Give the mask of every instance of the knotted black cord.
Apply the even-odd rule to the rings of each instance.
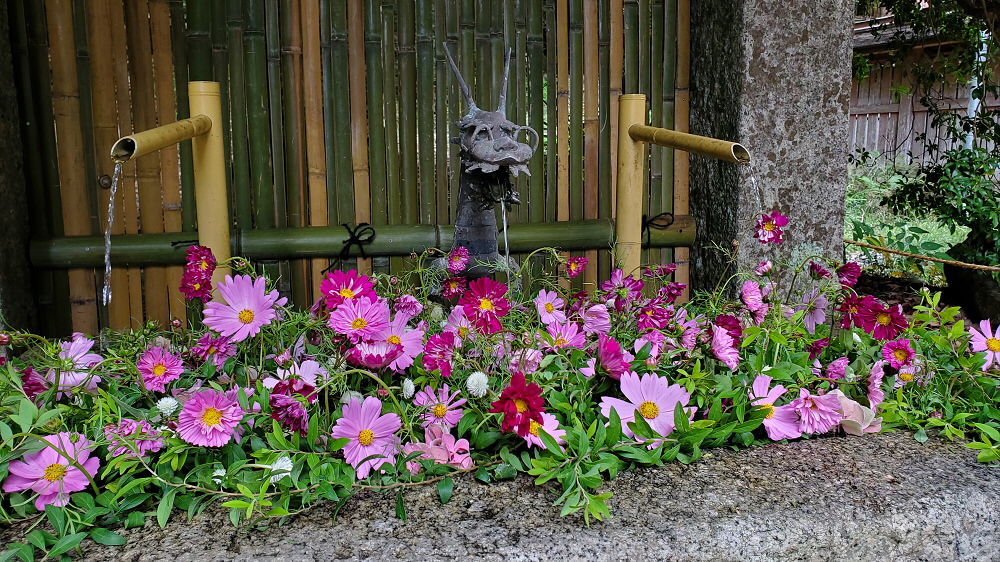
[[[648,247],[650,244],[650,229],[666,230],[674,223],[675,218],[672,212],[664,212],[650,218],[645,215],[642,216],[642,226],[643,246]]]
[[[352,227],[345,223],[341,224],[349,235],[348,239],[342,241],[343,246],[335,261],[331,261],[330,265],[320,273],[326,273],[340,266],[343,261],[350,257],[350,251],[352,246],[357,246],[359,254],[361,258],[367,258],[364,246],[373,242],[376,236],[376,232],[373,226],[368,223],[362,223]]]

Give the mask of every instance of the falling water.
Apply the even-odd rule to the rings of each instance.
[[[508,223],[506,210],[507,202],[502,200],[500,203],[503,225],[504,246],[505,254],[505,268],[511,268],[508,235]]]
[[[763,212],[766,208],[764,204],[764,198],[757,179],[755,170],[751,162],[747,162],[741,166],[745,172],[756,195],[758,200],[758,208]]]
[[[103,290],[102,291],[102,305],[105,306],[109,305],[112,299],[111,278],[111,238],[112,228],[114,221],[116,194],[122,173],[124,161],[116,160],[110,189],[110,193],[107,216],[107,222],[104,234],[104,262],[105,266]]]

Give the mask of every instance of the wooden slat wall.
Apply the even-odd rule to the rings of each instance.
[[[544,137],[528,176],[515,180],[523,203],[508,216],[513,224],[614,216],[618,94],[655,94],[649,118],[682,130],[687,127],[687,0],[78,0],[46,0],[40,7],[32,0],[8,2],[16,51],[25,53],[18,85],[24,99],[39,89],[39,80],[51,80],[53,115],[50,126],[58,140],[58,201],[36,196],[34,215],[62,208],[62,222],[45,231],[57,235],[99,235],[106,220],[108,193],[96,187],[98,176],[110,173],[109,145],[120,136],[187,116],[186,78],[222,81],[235,229],[370,222],[377,224],[448,223],[455,219],[459,169],[454,123],[467,109],[440,45],[446,41],[482,107],[495,108],[506,46],[514,50],[507,108],[510,120],[531,126]],[[67,298],[72,307],[72,325],[51,326],[51,332],[135,327],[149,320],[164,324],[186,315],[178,288],[180,268],[115,268],[112,277],[113,305],[105,312],[96,303],[104,271],[73,270]],[[170,148],[126,165],[117,201],[114,234],[189,230],[194,199],[188,150]],[[647,212],[687,209],[686,162],[667,151],[655,155]],[[287,277],[282,284],[305,307],[316,297],[328,259],[264,266]],[[27,63],[38,30],[48,30],[49,75]],[[594,264],[582,287],[590,289],[611,270],[608,251],[588,252]],[[406,258],[344,264],[388,273],[407,266]],[[32,181],[53,183],[56,170],[31,170]],[[651,252],[651,260],[670,253]],[[59,294],[45,297],[59,304]]]

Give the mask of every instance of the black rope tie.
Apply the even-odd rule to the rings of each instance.
[[[672,212],[664,212],[650,218],[646,215],[642,215],[642,226],[643,246],[647,248],[650,244],[650,229],[667,230],[670,226],[674,224],[675,218]]]
[[[350,251],[353,246],[357,246],[359,254],[361,258],[367,258],[364,246],[373,242],[376,236],[376,232],[373,226],[368,223],[362,223],[352,227],[345,223],[341,225],[347,232],[349,237],[342,241],[343,246],[335,261],[330,264],[330,266],[322,271],[324,274],[340,266],[342,262],[350,257]]]

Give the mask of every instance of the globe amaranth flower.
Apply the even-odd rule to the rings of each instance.
[[[878,301],[874,301],[858,312],[855,322],[877,340],[892,340],[898,337],[908,326],[908,322],[903,314],[901,305],[896,305],[892,307],[887,307]]]
[[[422,361],[424,368],[431,371],[436,370],[440,370],[443,377],[450,377],[453,369],[452,360],[455,348],[455,335],[450,332],[443,332],[430,337],[425,345],[423,359]]]
[[[167,417],[172,415],[180,408],[180,404],[176,398],[168,396],[159,399],[156,404],[156,408],[162,416]]]
[[[566,443],[565,437],[566,431],[559,428],[559,423],[557,418],[553,414],[542,412],[542,423],[531,420],[529,430],[527,435],[523,436],[527,444],[528,448],[535,447],[545,449],[546,447],[540,435],[542,431],[551,436],[562,449],[561,445]]]
[[[332,437],[336,439],[345,438],[349,440],[344,449],[345,460],[356,469],[358,479],[367,478],[373,469],[380,467],[386,462],[394,463],[397,451],[396,433],[401,427],[400,417],[394,413],[382,415],[382,402],[374,397],[368,397],[363,400],[354,399],[344,406],[343,415],[337,422],[332,431]]]
[[[103,356],[90,352],[95,342],[80,333],[74,333],[70,342],[64,342],[60,344],[62,351],[58,354],[62,362],[59,369],[51,369],[47,372],[46,379],[49,383],[55,384],[58,377],[59,398],[66,394],[71,394],[81,386],[83,390],[92,391],[96,389],[102,378],[91,373],[92,369],[104,360]]]
[[[468,248],[461,246],[457,246],[448,254],[447,261],[447,271],[453,275],[463,272],[470,261]]]
[[[447,429],[436,423],[425,427],[425,442],[410,442],[403,446],[403,455],[408,456],[419,452],[420,454],[406,463],[411,474],[418,474],[421,468],[420,460],[430,460],[438,464],[446,464],[462,469],[472,468],[473,463],[470,453],[470,445],[467,439],[457,439],[447,431]]]
[[[762,243],[781,243],[784,239],[784,233],[783,228],[789,224],[789,219],[776,210],[768,214],[762,214],[760,219],[757,220],[756,233],[757,239]]]
[[[30,490],[38,494],[34,504],[38,510],[43,510],[49,505],[61,507],[69,503],[71,493],[83,490],[90,485],[90,478],[96,478],[101,461],[96,457],[90,457],[95,445],[82,435],[68,432],[62,432],[42,438],[46,444],[45,449],[24,455],[20,460],[11,461],[8,468],[9,474],[2,486],[3,491],[9,493]]]
[[[575,322],[568,322],[563,324],[555,323],[549,324],[546,329],[547,337],[543,335],[543,345],[551,350],[556,351],[566,348],[582,348],[585,344],[586,340],[585,335],[579,328]]]
[[[426,408],[421,415],[424,427],[433,424],[440,424],[448,428],[456,426],[463,416],[463,409],[459,407],[466,403],[466,399],[458,399],[459,391],[451,393],[449,385],[445,384],[436,391],[430,386],[426,386],[422,391],[416,393],[413,404]]]
[[[210,302],[204,307],[205,325],[235,343],[257,335],[262,327],[270,324],[277,316],[275,307],[284,305],[288,299],[279,296],[278,290],[267,292],[266,281],[262,276],[255,279],[248,275],[239,275],[234,278],[227,275],[225,280],[219,284],[219,292],[227,304],[215,301]]]
[[[488,335],[498,332],[502,328],[500,320],[510,312],[510,303],[505,297],[509,287],[484,276],[469,283],[469,289],[461,296],[459,303],[463,308],[466,315],[475,326],[483,333]]]
[[[679,384],[670,385],[666,379],[652,373],[641,376],[630,372],[622,375],[620,381],[621,392],[628,401],[606,396],[602,398],[600,405],[601,412],[604,417],[609,418],[612,408],[616,411],[622,423],[622,431],[633,438],[635,434],[627,424],[634,421],[637,416],[642,416],[653,430],[662,437],[667,437],[674,429],[674,409],[687,406],[690,396]],[[693,414],[695,409],[689,408],[689,413]]]
[[[840,410],[840,402],[836,395],[831,394],[819,395],[812,395],[807,389],[801,388],[799,397],[788,405],[799,415],[799,428],[802,433],[815,434],[820,434],[828,432],[839,424],[843,416]]]
[[[589,259],[585,257],[571,257],[567,259],[566,268],[566,273],[569,278],[575,278],[584,272],[589,263]]]
[[[232,357],[236,354],[237,350],[236,346],[226,336],[220,336],[210,333],[206,333],[191,350],[195,357],[203,361],[207,361],[211,360],[216,369],[222,369],[228,359]]]
[[[769,438],[775,441],[786,439],[794,439],[800,437],[802,433],[799,427],[799,416],[795,409],[787,405],[779,407],[775,405],[776,401],[788,391],[781,383],[771,387],[772,377],[765,375],[761,375],[756,377],[752,385],[749,395],[753,405],[767,411],[763,424]]]
[[[480,398],[485,396],[489,389],[489,380],[486,374],[480,371],[476,371],[470,375],[466,382],[466,389],[471,396],[475,398]]]
[[[882,350],[882,355],[894,369],[900,369],[911,366],[916,356],[916,352],[913,348],[909,339],[899,339],[885,344]]]
[[[842,286],[847,287],[854,287],[859,280],[862,273],[862,268],[857,262],[847,262],[836,269],[838,279]]]
[[[363,340],[375,341],[381,339],[390,322],[390,311],[387,303],[379,297],[372,299],[365,296],[353,299],[345,300],[335,310],[331,312],[328,321],[329,327],[338,333],[346,336],[353,343],[357,343]]]
[[[162,347],[153,347],[146,350],[136,365],[142,378],[146,389],[159,392],[165,392],[166,384],[178,379],[184,371],[183,362],[180,357],[174,355]]]
[[[124,456],[131,457],[142,457],[150,453],[157,452],[161,450],[165,443],[159,432],[154,429],[146,420],[136,420],[128,418],[123,418],[116,424],[108,424],[104,429],[105,436],[109,441],[109,452],[112,457]]]
[[[182,440],[195,445],[214,447],[220,447],[232,440],[234,431],[244,416],[244,412],[235,397],[229,397],[226,393],[210,389],[198,392],[187,400],[179,416],[177,431]]]
[[[345,272],[341,270],[336,270],[327,274],[321,285],[321,290],[327,308],[332,311],[344,302],[364,297],[371,299],[377,298],[373,283],[368,276],[359,274],[356,270]]]
[[[544,410],[544,404],[541,387],[535,383],[528,383],[522,373],[514,373],[509,386],[503,390],[498,400],[492,403],[491,413],[500,413],[504,415],[501,428],[505,432],[515,432],[523,438],[530,430],[530,421],[542,422],[541,414]]]
[[[559,298],[555,291],[549,291],[541,289],[534,301],[535,306],[542,323],[548,325],[554,323],[562,323],[566,322],[566,315],[563,309],[565,303],[563,299]]]
[[[445,279],[442,282],[441,294],[442,298],[449,299],[460,297],[467,289],[468,281],[465,277],[454,276]]]
[[[994,333],[989,319],[985,319],[980,322],[978,331],[975,327],[970,326],[970,333],[972,338],[970,342],[973,352],[977,353],[981,352],[985,352],[985,357],[984,362],[981,368],[984,372],[992,367],[996,367],[1000,368],[1000,327],[999,325]]]

